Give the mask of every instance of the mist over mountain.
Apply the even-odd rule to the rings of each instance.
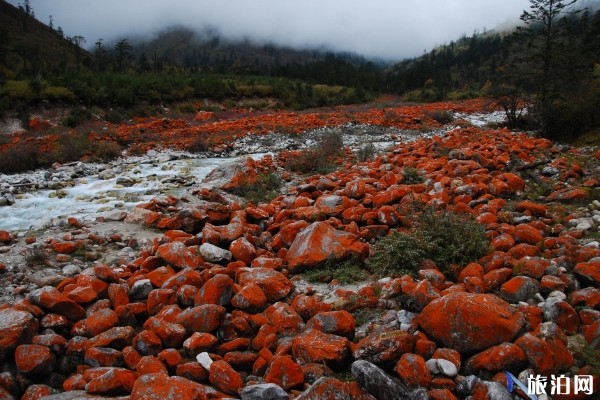
[[[62,27],[66,34],[85,36],[88,47],[101,37],[107,41],[143,35],[151,36],[169,27],[182,26],[201,32],[211,28],[218,31],[221,37],[236,40],[250,39],[263,45],[271,43],[297,49],[326,49],[337,52],[352,52],[369,57],[377,57],[388,60],[399,60],[420,55],[425,50],[466,33],[470,35],[475,29],[491,29],[508,20],[517,21],[520,14],[528,5],[528,0],[508,0],[501,2],[483,2],[479,0],[452,0],[404,1],[376,0],[368,2],[353,0],[340,1],[292,0],[288,1],[266,0],[245,1],[231,0],[218,2],[183,0],[172,2],[145,0],[90,2],[71,0],[30,0],[37,18],[44,22],[52,15],[55,25]],[[16,6],[20,0],[9,0]]]

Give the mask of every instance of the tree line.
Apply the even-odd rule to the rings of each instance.
[[[530,8],[521,15],[522,25],[510,33],[476,31],[470,36],[464,35],[449,44],[436,48],[420,57],[408,59],[390,67],[329,53],[321,61],[280,63],[277,59],[272,64],[244,63],[232,53],[230,57],[216,58],[202,56],[188,57],[179,65],[171,64],[168,53],[158,58],[154,52],[135,56],[133,47],[125,37],[109,47],[99,38],[90,53],[82,49],[86,39],[81,36],[65,37],[74,49],[75,65],[44,69],[44,64],[35,61],[35,51],[12,46],[9,33],[0,29],[0,50],[0,62],[7,68],[5,61],[9,53],[19,54],[22,61],[19,71],[12,71],[16,79],[27,80],[34,94],[43,92],[44,84],[68,89],[54,94],[57,99],[90,104],[130,107],[140,103],[155,103],[176,101],[196,96],[206,96],[218,99],[251,95],[260,97],[280,96],[284,105],[299,108],[366,101],[381,93],[403,95],[406,100],[421,101],[435,101],[476,97],[485,95],[494,97],[499,105],[505,108],[511,126],[539,127],[544,136],[554,138],[568,138],[598,124],[600,43],[600,12],[577,9],[577,0],[530,0]],[[27,29],[34,15],[28,0],[20,7],[23,14],[23,30]],[[23,99],[0,88],[0,107],[9,107],[13,101]],[[64,38],[62,30],[54,29],[54,22],[50,15],[49,30]],[[324,90],[321,85],[345,88],[343,93]],[[6,85],[8,79],[0,73],[0,85]],[[522,111],[526,105],[528,113]]]

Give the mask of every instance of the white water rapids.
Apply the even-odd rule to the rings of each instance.
[[[0,230],[21,231],[32,229],[43,229],[49,227],[56,218],[73,216],[84,221],[112,211],[128,211],[140,203],[162,194],[182,195],[185,188],[178,185],[160,182],[172,178],[187,176],[198,183],[218,166],[246,157],[239,158],[213,158],[172,160],[162,163],[154,163],[138,164],[109,180],[102,180],[95,175],[75,179],[75,186],[59,189],[67,193],[65,197],[49,197],[57,190],[37,190],[14,195],[16,202],[13,206],[0,207]],[[127,177],[142,180],[129,188],[117,184],[117,178]],[[252,158],[259,159],[265,154],[253,154]]]

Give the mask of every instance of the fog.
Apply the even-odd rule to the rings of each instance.
[[[269,42],[292,47],[309,48],[324,47],[336,51],[351,51],[368,57],[395,60],[422,55],[424,50],[430,51],[435,45],[454,40],[463,34],[471,35],[475,30],[493,29],[501,24],[508,26],[516,24],[522,11],[529,7],[529,0],[369,0],[223,0],[219,1],[193,0],[160,1],[156,0],[110,0],[98,1],[76,0],[29,0],[37,18],[46,24],[52,14],[55,28],[60,26],[67,36],[83,35],[86,39],[88,47],[101,37],[107,41],[153,33],[174,25],[184,26],[201,30],[213,27],[224,36],[234,39],[248,38],[260,42]],[[16,6],[20,1],[8,0]]]

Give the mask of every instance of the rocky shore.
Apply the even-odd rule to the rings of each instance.
[[[512,390],[506,370],[527,385],[529,377],[569,377],[569,394],[547,394],[553,399],[579,399],[599,390],[600,292],[600,201],[600,150],[571,148],[503,129],[445,127],[425,135],[396,128],[352,125],[314,129],[314,136],[326,129],[339,129],[347,146],[355,148],[371,141],[395,145],[367,162],[350,162],[350,148],[334,173],[300,177],[286,170],[289,161],[312,143],[310,134],[293,143],[281,135],[244,135],[223,154],[284,151],[255,161],[249,157],[227,173],[209,175],[204,182],[193,182],[182,196],[157,196],[128,211],[115,210],[91,222],[68,215],[48,230],[30,234],[0,231],[0,278],[3,282],[0,310],[0,398],[45,399],[117,398],[122,399],[434,399],[514,399],[521,389]],[[425,258],[411,274],[373,275],[349,286],[334,280],[308,284],[305,274],[332,262],[356,259],[368,269],[380,239],[396,231],[410,233],[409,211],[428,208],[472,217],[484,227],[490,250],[482,257],[446,270]],[[288,175],[282,194],[269,203],[247,204],[224,192],[272,170]],[[77,164],[22,176],[36,185],[59,185],[72,179],[75,171],[90,175],[109,170],[108,166]],[[591,377],[589,390],[577,390],[575,377]],[[408,169],[418,171],[423,181],[410,181]]]

